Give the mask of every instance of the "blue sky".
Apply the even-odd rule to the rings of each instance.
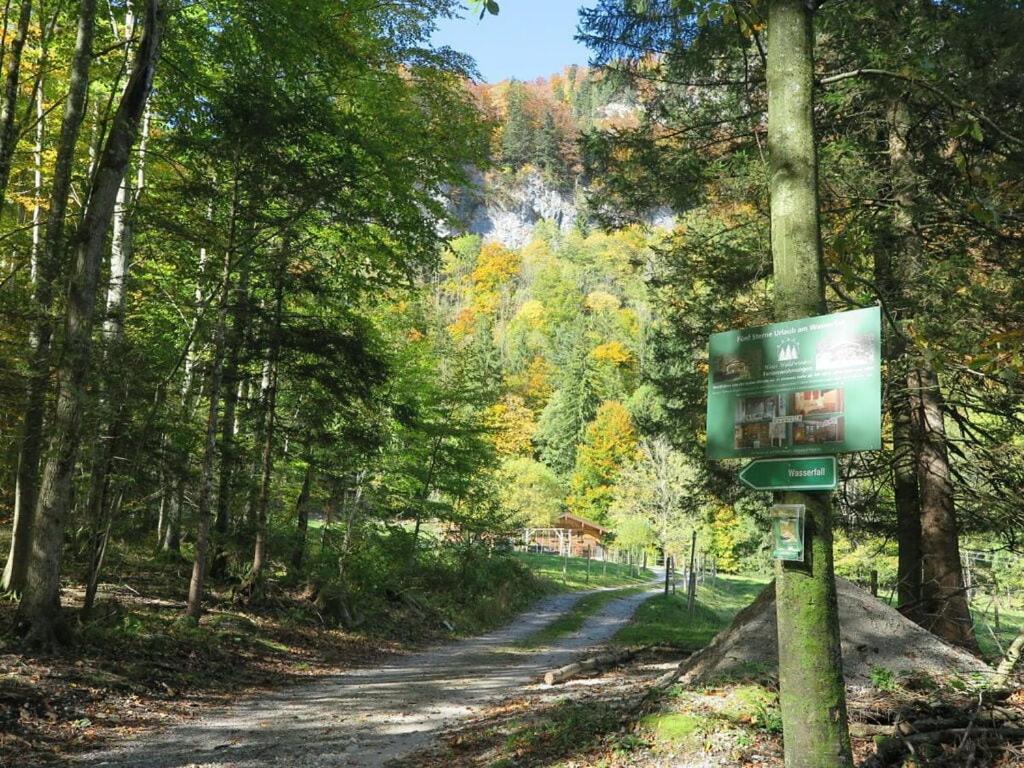
[[[499,0],[500,14],[479,20],[475,14],[466,11],[463,19],[443,20],[433,38],[436,44],[449,46],[474,57],[484,82],[495,82],[513,77],[522,80],[529,80],[559,72],[566,66],[572,64],[586,65],[588,58],[588,50],[573,39],[578,21],[577,11],[581,3],[577,0]]]

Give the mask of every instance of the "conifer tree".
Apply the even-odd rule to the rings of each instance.
[[[506,113],[503,127],[501,153],[501,161],[503,165],[515,170],[529,163],[534,157],[533,145],[534,139],[534,132],[530,117],[527,112],[527,92],[523,83],[514,80],[509,83],[506,98]]]
[[[564,182],[566,176],[565,159],[562,150],[562,138],[552,112],[548,109],[545,113],[542,124],[538,130],[536,140],[536,147],[534,156],[536,165],[542,169],[549,178],[557,184]]]

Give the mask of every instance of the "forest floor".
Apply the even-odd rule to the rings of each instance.
[[[231,579],[210,584],[207,610],[198,628],[181,621],[190,567],[187,553],[154,557],[147,547],[120,547],[110,554],[117,580],[103,584],[94,614],[84,623],[79,614],[82,590],[69,586],[61,597],[73,630],[73,643],[57,655],[22,654],[12,630],[17,602],[0,599],[0,768],[64,765],[75,755],[101,749],[250,698],[406,658],[418,651],[498,628],[546,595],[606,587],[632,588],[651,579],[623,565],[600,566],[570,559],[564,580],[560,557],[515,555],[513,567],[497,558],[473,572],[476,579],[492,582],[493,589],[459,590],[447,571],[433,569],[429,588],[410,580],[401,594],[382,593],[375,603],[361,602],[357,629],[343,630],[310,598],[304,585],[271,580],[258,604],[237,598]],[[586,618],[590,602],[585,598],[570,614]],[[614,589],[596,592],[600,596],[621,594]]]
[[[77,631],[74,645],[61,654],[43,656],[21,655],[11,646],[0,654],[0,768],[66,764],[69,756],[195,716],[210,709],[268,690],[293,686],[400,655],[407,647],[405,640],[388,641],[233,607],[225,599],[206,613],[200,630],[180,621],[181,602],[154,598],[141,598],[127,585],[117,588],[117,603],[104,602],[95,623]],[[0,616],[5,636],[13,617],[13,604],[0,606]]]
[[[116,768],[248,768],[252,766],[454,768],[720,768],[736,766],[781,766],[781,731],[776,676],[765,664],[746,664],[740,673],[695,684],[655,684],[715,637],[764,588],[764,579],[725,576],[700,586],[694,612],[687,612],[683,593],[663,597],[651,583],[566,592],[544,599],[497,632],[459,641],[428,633],[391,642],[235,610],[223,599],[205,618],[201,632],[173,620],[181,606],[132,606],[134,589],[124,584],[107,609],[121,612],[81,635],[73,656],[35,659],[0,653],[0,768],[61,764]],[[903,762],[879,762],[883,732],[908,719],[970,717],[966,733],[945,744],[915,743],[919,766],[1023,766],[1024,743],[989,716],[993,706],[1024,724],[1024,690],[994,703],[962,685],[954,688],[872,667],[869,681],[848,692],[859,767],[898,766]],[[541,684],[542,674],[595,648],[641,648],[639,653],[618,666],[552,686]],[[10,613],[10,606],[0,606],[0,622]],[[570,577],[564,587],[586,586]]]
[[[684,671],[708,653],[694,654],[765,586],[763,582],[726,576],[699,587],[695,611],[688,613],[684,594],[653,597],[640,607],[632,621],[615,635],[611,643],[630,646],[654,643],[625,663],[605,671],[590,672],[553,686],[535,684],[448,729],[430,746],[403,758],[397,768],[783,768],[782,733],[777,674],[769,665],[752,663],[696,682],[670,681],[672,671]],[[948,675],[909,675],[877,666],[862,684],[848,682],[847,695],[857,768],[1019,768],[1024,762],[1024,689],[996,692],[970,688],[951,668]],[[740,616],[722,637],[730,637],[751,621]]]
[[[123,547],[111,552],[117,581],[102,584],[96,608],[88,621],[80,620],[81,590],[69,586],[61,597],[73,630],[73,642],[61,653],[41,656],[21,653],[13,629],[16,601],[0,599],[0,768],[63,764],[73,755],[101,748],[245,699],[397,659],[456,638],[477,635],[504,624],[547,594],[599,587],[627,587],[648,582],[650,574],[636,575],[628,566],[610,565],[586,576],[586,562],[569,560],[567,580],[539,577],[534,567],[551,569],[555,557],[532,556],[527,569],[497,562],[474,574],[496,585],[470,594],[443,580],[445,573],[434,569],[431,589],[410,582],[402,594],[379,595],[376,603],[363,602],[357,629],[343,630],[310,598],[304,585],[271,580],[258,604],[237,599],[230,580],[210,584],[208,608],[198,628],[181,621],[190,567],[187,555],[154,557],[146,547]]]
[[[577,629],[554,635],[541,647],[523,643],[571,611],[587,592],[560,594],[549,598],[498,631],[336,675],[323,676],[314,681],[248,697],[165,730],[116,745],[110,750],[78,755],[71,764],[95,767],[144,765],[152,768],[281,766],[313,768],[324,766],[378,767],[431,741],[442,729],[516,693],[547,670],[570,661],[589,649],[600,645],[623,627],[652,590],[629,588],[591,608]]]

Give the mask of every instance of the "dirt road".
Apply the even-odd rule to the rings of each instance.
[[[625,623],[649,593],[640,593],[609,601],[576,633],[559,639],[550,647],[523,652],[511,646],[568,610],[585,592],[553,596],[499,631],[402,658],[386,666],[358,670],[242,702],[156,734],[151,734],[108,751],[79,757],[74,765],[117,768],[252,768],[270,766],[294,768],[346,767],[375,768],[428,743],[445,726],[521,689],[551,667],[558,666],[606,640]]]

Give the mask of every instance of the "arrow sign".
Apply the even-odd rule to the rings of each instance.
[[[757,490],[833,490],[837,483],[837,468],[835,456],[827,457],[811,457],[768,459],[756,459],[742,469],[739,474],[739,479],[750,488]]]

